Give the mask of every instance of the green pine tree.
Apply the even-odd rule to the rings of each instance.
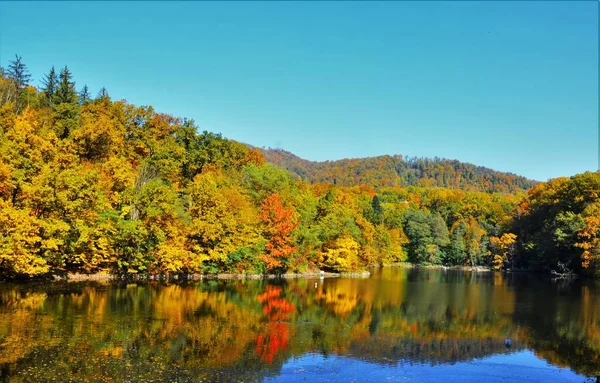
[[[25,64],[22,62],[22,58],[17,55],[14,56],[17,58],[9,63],[8,72],[8,77],[14,81],[17,87],[17,90],[20,91],[28,85],[31,78],[31,75]]]
[[[15,55],[16,59],[10,62],[7,72],[8,77],[12,82],[12,86],[13,90],[10,98],[14,103],[15,111],[18,113],[23,110],[29,101],[29,96],[28,98],[25,91],[29,83],[30,78],[31,80],[31,75],[25,64],[22,61],[21,56]]]
[[[110,97],[105,87],[102,87],[98,93],[96,100],[110,100]]]
[[[383,207],[382,207],[380,198],[376,195],[375,195],[372,200],[373,217],[373,221],[372,223],[377,225],[383,223],[384,216],[384,212]]]
[[[75,83],[72,79],[72,75],[67,66],[65,66],[61,71],[59,75],[59,81],[56,90],[56,104],[60,104],[65,103],[72,104],[78,102],[78,96],[75,87]]]
[[[42,81],[44,86],[42,90],[44,91],[43,102],[44,106],[53,107],[54,103],[54,100],[56,93],[58,81],[58,77],[55,70],[53,65],[50,71],[45,77]]]
[[[82,105],[88,104],[91,99],[90,92],[89,94],[89,89],[87,85],[83,85],[85,86],[83,87],[79,94],[79,103]]]

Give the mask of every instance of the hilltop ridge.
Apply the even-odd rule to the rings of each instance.
[[[261,148],[262,153],[266,161],[286,169],[296,176],[310,183],[327,183],[346,186],[352,186],[360,184],[366,184],[378,187],[406,186],[441,187],[471,191],[511,193],[521,190],[526,190],[534,186],[537,182],[512,173],[500,172],[489,168],[455,160],[440,158],[407,157],[400,155],[385,155],[373,157],[343,159],[332,161],[317,162],[304,159],[292,153],[281,149]]]

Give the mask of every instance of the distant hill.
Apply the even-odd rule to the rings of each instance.
[[[500,172],[487,168],[454,160],[435,158],[404,157],[400,155],[388,155],[355,159],[345,159],[333,161],[317,162],[305,160],[283,149],[260,149],[266,161],[284,168],[301,178],[311,183],[328,183],[347,186],[366,184],[377,187],[394,186],[407,186],[411,185],[429,187],[443,187],[462,190],[509,193],[530,188],[537,182],[515,174]]]

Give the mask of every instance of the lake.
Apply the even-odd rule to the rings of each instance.
[[[600,373],[600,284],[595,281],[560,282],[538,275],[431,269],[384,268],[372,270],[370,278],[289,279],[283,280],[211,280],[175,283],[147,282],[143,283],[59,282],[54,283],[0,284],[0,382],[255,382],[383,382],[437,382],[444,380],[455,382],[547,382],[595,382]]]

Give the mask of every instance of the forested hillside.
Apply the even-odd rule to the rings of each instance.
[[[0,75],[0,274],[6,278],[69,272],[154,273],[281,273],[306,270],[357,271],[372,265],[386,265],[407,261],[420,264],[489,265],[498,269],[515,267],[556,268],[560,263],[578,272],[594,272],[599,269],[600,207],[600,173],[596,172],[536,185],[527,195],[516,187],[517,179],[508,177],[503,185],[517,193],[493,193],[458,189],[467,170],[454,174],[459,183],[452,188],[428,188],[432,184],[384,187],[388,183],[373,181],[373,185],[346,186],[343,182],[311,184],[293,177],[285,169],[266,163],[258,150],[198,128],[193,121],[157,112],[151,106],[137,106],[112,99],[104,88],[93,98],[85,85],[78,90],[68,67],[47,72],[42,89],[31,87],[28,69],[18,57]],[[442,182],[455,182],[434,172],[428,178]],[[394,170],[399,160],[390,159],[387,166]],[[447,162],[430,162],[432,169]],[[491,178],[488,184],[482,183],[482,189],[492,188]],[[369,162],[377,174],[376,162]]]
[[[362,184],[371,185],[375,187],[388,186],[408,186],[441,187],[463,190],[508,193],[513,193],[520,190],[526,190],[535,185],[535,181],[514,174],[498,172],[487,168],[454,160],[436,158],[432,159],[413,157],[404,157],[400,155],[388,156],[390,155],[356,159],[344,159],[335,161],[315,162],[302,159],[289,152],[279,149],[261,149],[266,161],[285,168],[297,175],[302,179],[312,183],[324,182],[338,185],[351,186]]]

